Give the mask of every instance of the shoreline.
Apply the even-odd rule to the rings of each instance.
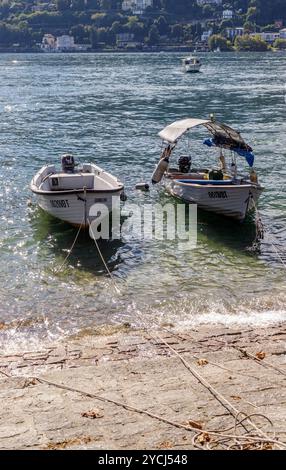
[[[0,54],[32,54],[54,56],[63,55],[98,54],[158,54],[163,53],[165,54],[180,53],[189,54],[187,53],[206,54],[250,54],[254,53],[259,54],[266,54],[270,53],[281,54],[285,55],[286,50],[277,50],[273,49],[265,51],[255,51],[247,50],[241,51],[237,50],[227,51],[222,51],[218,52],[210,50],[198,50],[190,51],[189,47],[182,46],[181,48],[179,47],[171,49],[163,48],[159,48],[155,50],[148,50],[134,49],[130,50],[118,49],[95,50],[81,51],[72,51],[50,52],[46,52],[39,50],[17,50],[13,49],[9,50],[0,50]]]
[[[0,416],[0,449],[180,449],[184,450],[209,447],[221,448],[221,438],[211,435],[208,430],[222,430],[234,426],[235,419],[231,407],[248,415],[266,415],[255,418],[255,424],[269,436],[273,436],[273,430],[281,442],[286,442],[285,409],[286,395],[285,384],[286,326],[282,323],[275,326],[260,328],[213,327],[201,326],[189,331],[177,333],[165,329],[159,333],[132,329],[126,325],[123,331],[99,336],[96,330],[91,330],[35,351],[0,356],[0,392],[6,405]],[[213,387],[227,402],[222,404],[198,378],[196,374]],[[276,443],[260,443],[265,450],[276,448]],[[252,442],[245,441],[243,445],[254,446]],[[274,427],[269,429],[269,419]]]

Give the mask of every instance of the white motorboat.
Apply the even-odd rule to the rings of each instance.
[[[196,73],[200,72],[200,71],[202,64],[200,59],[196,56],[190,56],[188,57],[183,59],[182,63],[183,65],[183,70],[187,73]]]
[[[253,168],[254,162],[254,155],[251,147],[245,143],[240,133],[223,124],[217,122],[213,120],[186,119],[173,123],[162,130],[159,134],[165,145],[160,161],[153,174],[152,181],[155,184],[163,180],[164,187],[172,195],[188,203],[198,204],[198,208],[235,219],[240,221],[244,220],[248,212],[256,207],[263,188],[258,181],[257,175]],[[178,168],[170,168],[170,158],[181,138],[190,130],[198,126],[203,126],[212,134],[212,138],[203,142],[209,147],[215,147],[219,149],[218,166],[209,168],[193,168],[191,155],[180,155]],[[240,177],[237,172],[237,155],[245,157],[251,169],[250,175]],[[227,166],[227,153],[228,151],[231,165]]]
[[[64,155],[62,158],[62,166],[59,171],[54,165],[47,165],[41,168],[32,180],[30,186],[31,190],[37,197],[38,204],[44,211],[61,220],[76,226],[88,226],[90,222],[89,216],[91,207],[96,203],[102,204],[111,212],[116,196],[118,198],[124,194],[124,186],[119,180],[96,165],[92,163],[85,163],[80,166],[76,166],[73,155]]]

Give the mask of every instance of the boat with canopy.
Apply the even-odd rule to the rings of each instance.
[[[252,148],[246,143],[239,132],[226,125],[216,121],[212,116],[210,120],[195,119],[191,118],[177,121],[164,128],[159,134],[163,142],[163,151],[159,162],[153,174],[152,179],[153,185],[163,181],[164,186],[170,194],[188,203],[198,204],[198,208],[232,218],[240,221],[244,220],[249,211],[255,209],[264,188],[259,184],[256,172],[253,168],[255,159]],[[177,168],[170,167],[170,160],[182,138],[193,129],[200,126],[205,128],[211,135],[202,142],[205,146],[218,150],[217,165],[209,168],[195,168],[189,152],[179,155]],[[243,176],[238,174],[237,161],[238,156],[245,159],[250,169],[250,174]]]

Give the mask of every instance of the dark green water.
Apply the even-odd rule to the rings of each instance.
[[[133,191],[135,183],[149,179],[161,149],[157,133],[165,125],[177,119],[188,117],[208,118],[209,113],[215,113],[217,118],[239,129],[255,150],[257,171],[266,190],[260,202],[260,208],[266,228],[275,236],[277,250],[285,262],[286,226],[285,200],[286,152],[285,54],[210,54],[203,57],[203,72],[195,76],[182,74],[179,54],[125,55],[0,55],[1,94],[0,173],[1,188],[0,231],[0,321],[9,327],[1,331],[2,347],[19,347],[25,342],[32,344],[102,324],[120,324],[127,321],[139,325],[138,312],[146,319],[151,318],[161,322],[171,322],[179,328],[190,327],[199,323],[256,324],[279,321],[285,319],[285,271],[268,235],[258,250],[253,251],[254,229],[251,224],[238,225],[205,215],[199,214],[199,237],[197,250],[179,252],[175,242],[149,241],[114,242],[102,245],[103,253],[120,287],[120,294],[114,291],[93,245],[85,236],[81,237],[69,261],[69,268],[57,275],[53,272],[63,261],[76,233],[74,229],[45,215],[30,201],[29,183],[35,172],[46,162],[57,162],[60,153],[70,151],[83,160],[96,162],[125,181],[130,202],[148,203],[169,200],[155,189],[148,195]],[[193,153],[201,161],[206,160],[206,148],[194,142]],[[17,320],[24,321],[15,328]]]

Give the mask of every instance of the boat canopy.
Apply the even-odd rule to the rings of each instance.
[[[162,140],[166,141],[172,144],[176,143],[184,134],[193,128],[205,124],[212,122],[209,120],[194,119],[190,118],[191,119],[186,119],[175,122],[163,129],[159,134]]]
[[[254,164],[254,157],[252,148],[244,141],[239,132],[226,125],[213,120],[205,120],[189,118],[175,122],[163,129],[159,134],[160,138],[170,144],[176,144],[181,137],[191,129],[202,125],[207,128],[212,135],[212,139],[205,139],[204,144],[210,147],[214,146],[231,150],[246,158],[248,164],[252,167]]]

